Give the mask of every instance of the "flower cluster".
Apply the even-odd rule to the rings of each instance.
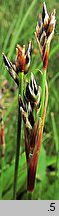
[[[24,124],[25,123],[27,128],[29,129],[30,128],[31,128],[31,130],[34,125],[34,119],[33,112],[34,108],[38,110],[37,111],[39,110],[40,106],[41,91],[41,87],[40,86],[38,87],[36,83],[36,81],[32,73],[31,72],[31,76],[30,85],[27,81],[26,85],[26,89],[24,95],[24,103],[22,100],[20,94],[19,97],[19,103],[20,109],[24,120]]]
[[[32,45],[31,41],[30,41],[26,50],[25,45],[22,47],[21,46],[17,44],[16,53],[16,58],[15,63],[16,71],[18,74],[19,70],[20,72],[24,71],[22,72],[27,73],[30,66],[30,58],[32,50]]]
[[[36,31],[35,34],[37,41],[38,42],[41,55],[43,63],[43,68],[46,69],[48,65],[48,57],[50,45],[52,39],[54,35],[55,26],[56,22],[55,17],[55,8],[53,11],[50,15],[50,17],[47,11],[46,5],[44,1],[43,6],[42,16],[40,15],[39,14],[39,19],[36,27]]]
[[[28,173],[27,184],[27,189],[30,191],[32,191],[34,187],[35,180],[35,176],[37,163],[38,156],[38,154],[36,159],[36,156],[32,156],[34,155],[34,150],[35,150],[38,138],[39,130],[39,124],[38,111],[40,108],[41,89],[39,85],[39,88],[36,83],[36,81],[32,73],[31,76],[30,85],[27,81],[26,89],[24,95],[24,102],[22,99],[20,95],[19,96],[19,106],[22,117],[24,122],[25,130],[25,146],[27,162]],[[36,119],[34,119],[34,117],[33,113],[36,108],[37,113],[36,111]],[[33,168],[32,166],[32,162],[34,159]],[[36,163],[35,168],[34,167],[34,163]],[[38,144],[39,146],[39,141]]]
[[[4,60],[5,65],[7,68],[7,69],[9,72],[11,76],[17,84],[19,87],[19,83],[18,74],[20,72],[24,72],[25,75],[28,71],[30,66],[30,58],[32,50],[32,45],[31,40],[28,44],[27,48],[26,49],[24,44],[22,48],[19,44],[17,44],[16,51],[16,57],[14,65],[9,59],[8,59],[4,53],[2,53],[3,57],[3,62]]]

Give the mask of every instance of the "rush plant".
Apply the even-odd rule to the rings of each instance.
[[[9,59],[8,59],[4,53],[3,54],[3,60],[8,71],[11,76],[16,83],[18,87],[19,94],[18,95],[18,116],[17,137],[16,152],[15,167],[14,177],[13,194],[13,199],[16,199],[17,180],[18,176],[18,168],[20,157],[19,157],[21,141],[22,135],[21,137],[22,131],[22,125],[24,122],[24,140],[26,156],[27,168],[27,192],[32,193],[34,189],[35,183],[36,172],[38,160],[38,155],[39,155],[42,138],[44,125],[45,118],[48,99],[48,86],[46,78],[46,73],[48,65],[48,59],[50,47],[50,44],[54,35],[55,25],[56,22],[55,17],[55,8],[53,11],[50,15],[48,14],[45,2],[44,1],[43,6],[42,15],[39,15],[38,23],[37,24],[35,34],[36,40],[37,40],[43,64],[42,71],[42,83],[38,86],[35,75],[32,74],[34,73],[29,72],[30,74],[30,79],[27,78],[27,74],[29,70],[31,61],[32,47],[32,43],[33,42],[29,41],[27,48],[25,46],[21,47],[18,43],[16,49],[16,57],[14,65]],[[22,120],[23,118],[23,122],[22,124]]]

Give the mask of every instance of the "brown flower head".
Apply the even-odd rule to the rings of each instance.
[[[31,40],[28,45],[27,49],[25,49],[25,44],[22,48],[21,46],[17,44],[16,53],[16,61],[15,59],[16,70],[17,74],[20,70],[20,72],[23,71],[25,72],[23,73],[27,73],[30,66],[30,58],[32,49],[32,45]]]
[[[28,46],[26,50],[25,48],[25,44],[22,48],[21,46],[17,44],[16,53],[16,57],[14,65],[7,57],[4,53],[2,53],[3,57],[3,60],[6,67],[9,73],[13,79],[17,84],[19,87],[19,80],[18,73],[20,72],[24,72],[25,75],[28,71],[30,66],[30,60],[32,49],[32,45],[31,40],[28,44]]]
[[[54,35],[55,26],[56,22],[55,17],[55,8],[53,11],[50,15],[50,17],[47,11],[46,5],[44,1],[43,6],[43,8],[42,15],[39,15],[39,19],[36,27],[36,31],[35,34],[37,41],[38,42],[41,55],[43,63],[43,68],[46,69],[48,65],[48,57],[50,45],[52,39]]]

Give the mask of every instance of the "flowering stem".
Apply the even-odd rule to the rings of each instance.
[[[42,118],[42,115],[44,107],[45,95],[45,90],[46,78],[46,70],[43,70],[42,81],[42,92],[41,105],[40,115]]]
[[[37,166],[38,160],[38,155],[40,151],[41,144],[43,132],[44,124],[46,113],[47,106],[48,100],[48,86],[46,81],[45,86],[46,91],[45,94],[45,100],[42,116],[41,121],[39,126],[38,135],[38,136],[34,150],[31,162],[30,161],[29,171],[28,175],[29,174],[28,176],[29,178],[28,181],[29,179],[28,184],[29,182],[28,186],[28,190],[31,192],[33,192],[35,183],[35,178]]]
[[[18,97],[18,120],[17,133],[17,140],[16,153],[15,167],[14,178],[13,192],[13,199],[15,200],[16,199],[17,185],[18,172],[19,158],[20,147],[21,139],[21,114],[19,106],[19,94]],[[19,93],[23,98],[23,83],[24,73],[22,72],[23,73],[19,73]]]

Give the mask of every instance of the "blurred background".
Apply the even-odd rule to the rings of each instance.
[[[18,90],[16,85],[8,73],[4,66],[2,56],[3,51],[13,63],[16,55],[16,46],[18,42],[21,45],[25,44],[27,46],[29,40],[32,40],[33,46],[31,61],[31,66],[28,75],[29,78],[31,70],[36,76],[37,83],[40,84],[40,74],[37,69],[42,69],[40,55],[38,50],[38,46],[34,34],[38,18],[38,14],[42,12],[43,1],[37,0],[9,0],[0,0],[0,103],[4,107],[3,116],[4,123],[5,127],[5,141],[6,145],[3,172],[2,189],[3,195],[2,199],[12,199],[13,185],[14,170],[15,160],[16,145],[17,127],[17,112],[18,102],[17,98],[18,94]],[[35,189],[33,195],[33,199],[48,199],[55,200],[59,199],[59,90],[58,92],[59,86],[59,0],[49,1],[51,0],[45,0],[49,14],[55,7],[56,11],[56,25],[55,34],[51,46],[49,60],[47,75],[47,78],[49,90],[49,96],[47,112],[45,123],[44,131],[40,153],[38,163],[36,179],[36,184]],[[26,182],[26,160],[24,150],[24,136],[21,145],[21,154],[19,166],[18,180],[17,191],[17,199],[27,199]],[[1,156],[0,158],[0,171],[2,168]]]

